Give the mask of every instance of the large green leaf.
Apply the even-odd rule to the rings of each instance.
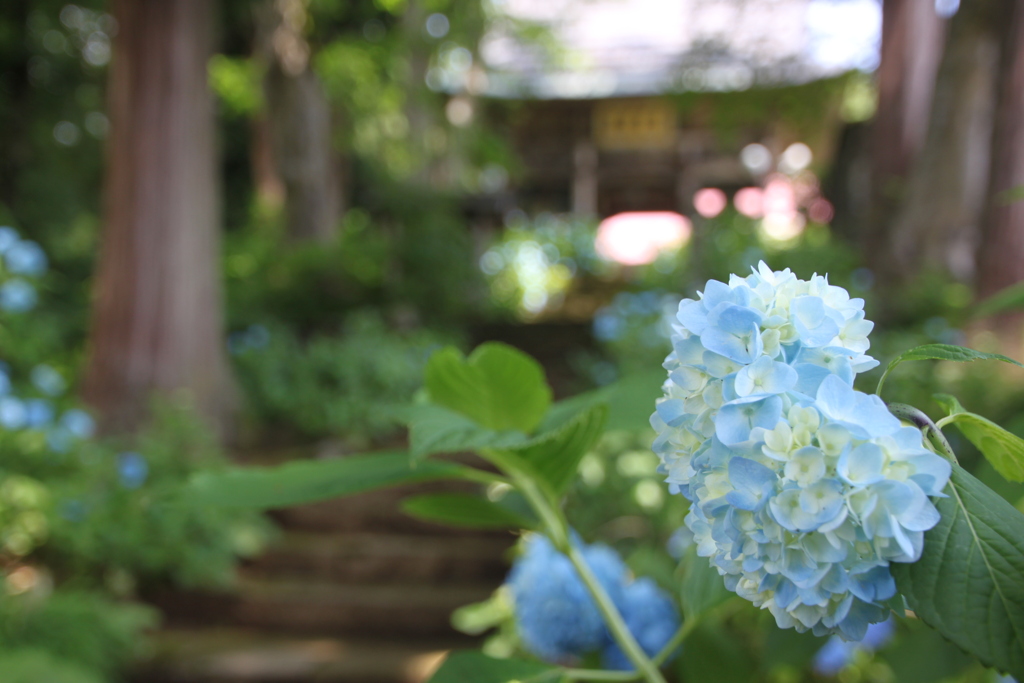
[[[403,512],[419,519],[458,527],[475,528],[520,529],[533,527],[530,520],[498,504],[475,495],[455,493],[442,493],[440,494],[425,494],[411,497],[404,500],[401,505]]]
[[[905,361],[926,360],[943,360],[961,362],[970,362],[980,360],[996,360],[1023,367],[1024,365],[1008,357],[1002,355],[982,352],[959,346],[943,344],[927,344],[910,349],[895,357],[887,366],[880,379],[875,393],[880,395],[886,379],[889,374],[896,366]]]
[[[701,624],[688,638],[682,649],[676,667],[683,681],[695,683],[736,683],[759,680],[757,673],[757,659],[751,648],[721,624],[714,621],[709,621]]]
[[[450,654],[428,683],[518,683],[541,679],[548,681],[558,680],[558,670],[547,665],[516,659],[497,659],[476,651],[459,651]]]
[[[691,547],[687,553],[684,577],[682,581],[680,594],[685,620],[700,619],[716,607],[736,595],[726,588],[722,577],[707,558],[697,556],[696,549]]]
[[[431,454],[506,448],[524,445],[530,441],[529,437],[522,432],[513,430],[495,431],[481,426],[472,420],[460,414],[439,406],[429,404],[414,406],[409,410],[410,449],[414,458],[422,458]]]
[[[606,405],[596,405],[579,413],[559,429],[535,438],[525,445],[505,450],[527,465],[530,474],[541,477],[556,496],[563,493],[575,476],[580,460],[593,446],[602,434],[608,411]]]
[[[515,430],[530,433],[539,425],[551,403],[551,389],[547,384],[541,366],[529,356],[509,346],[494,341],[480,345],[466,360],[458,350],[450,347],[438,351],[430,358],[424,372],[425,385],[433,402],[468,417],[483,427],[498,431]]]
[[[465,478],[473,473],[470,468],[452,463],[437,461],[413,462],[406,452],[382,452],[332,459],[293,462],[274,467],[233,468],[225,471],[200,473],[191,480],[185,490],[185,494],[207,505],[218,507],[269,509],[308,503],[355,494],[390,486],[448,478]]]
[[[960,467],[954,465],[947,496],[936,503],[942,518],[935,528],[925,533],[923,556],[914,564],[893,563],[890,567],[899,589],[918,617],[985,664],[1024,680],[1024,515]]]
[[[1024,440],[984,417],[964,410],[955,397],[939,394],[934,397],[951,413],[948,420],[957,426],[964,435],[985,457],[997,472],[1007,480],[1015,482],[1024,482]]]

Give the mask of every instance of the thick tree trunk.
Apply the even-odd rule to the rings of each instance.
[[[875,253],[906,192],[906,182],[913,162],[924,143],[932,97],[945,34],[945,22],[936,13],[932,4],[918,0],[884,0],[882,40],[880,65],[876,76],[878,85],[878,108],[870,129],[871,184],[870,189],[870,217],[865,234],[866,254]]]
[[[889,259],[882,273],[883,279],[891,282],[906,280],[925,270],[946,271],[961,279],[971,279],[974,268],[974,251],[977,240],[987,181],[999,51],[999,20],[1007,0],[974,0],[963,4],[951,20],[935,86],[925,143],[915,162],[908,184],[906,199],[894,223],[887,249],[880,255]]]
[[[309,63],[309,47],[302,34],[306,19],[304,0],[268,0],[259,10],[260,38],[267,65],[263,86],[274,163],[285,189],[285,207],[288,236],[297,241],[311,240],[325,242],[334,238],[342,211],[341,180],[333,147],[330,106],[320,82]]]
[[[989,296],[1007,286],[1024,280],[1024,201],[1011,195],[1011,191],[1024,187],[1024,7],[1017,3],[1012,12],[1012,18],[1007,21],[999,76],[1000,90],[992,142],[992,163],[983,232],[978,251],[977,292],[980,298]],[[1021,314],[1000,317],[996,322],[996,328],[1019,343],[1021,336]]]
[[[187,394],[204,418],[223,433],[231,404],[230,380],[224,353],[221,290],[219,281],[218,188],[215,160],[213,105],[206,85],[213,3],[209,0],[114,0],[111,8],[119,26],[109,80],[109,111],[111,122],[105,183],[103,243],[97,276],[89,362],[84,389],[85,398],[98,410],[104,430],[131,430],[139,426],[154,395]]]

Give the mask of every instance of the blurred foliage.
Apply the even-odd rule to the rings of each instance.
[[[339,333],[334,335],[316,333],[303,341],[286,327],[278,325],[268,328],[256,326],[232,336],[231,346],[240,383],[245,391],[252,416],[262,427],[294,430],[307,437],[340,436],[360,449],[369,446],[371,441],[393,435],[400,426],[398,409],[409,403],[413,394],[422,384],[423,368],[431,352],[447,341],[445,337],[418,328],[404,332],[392,329],[372,310],[347,315]]]
[[[229,330],[270,322],[281,323],[300,333],[333,328],[352,310],[373,305],[413,322],[442,327],[457,325],[481,304],[481,278],[472,263],[469,234],[458,215],[453,198],[383,180],[366,188],[366,207],[349,210],[334,241],[328,244],[288,244],[276,224],[261,225],[260,229],[230,234],[225,247],[225,263]]]
[[[31,672],[39,676],[35,681],[92,681],[109,680],[141,653],[140,631],[157,625],[156,610],[137,604],[118,602],[97,593],[67,590],[57,592],[45,598],[31,594],[0,597],[0,664],[9,664],[18,675],[26,676]],[[5,681],[10,680],[5,667]]]

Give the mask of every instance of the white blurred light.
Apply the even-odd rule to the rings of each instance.
[[[780,163],[780,169],[787,173],[795,173],[805,169],[810,165],[813,159],[813,154],[810,148],[804,143],[798,142],[788,146],[781,156]]]
[[[57,143],[66,146],[73,146],[79,141],[80,133],[78,126],[71,122],[67,121],[61,121],[56,124],[53,130],[53,136]]]
[[[802,233],[805,226],[805,221],[802,215],[798,213],[788,215],[784,214],[767,214],[761,224],[761,229],[766,236],[774,240],[781,241],[788,241],[798,236]]]
[[[425,27],[428,34],[432,37],[438,39],[443,37],[448,34],[450,27],[450,23],[447,17],[440,13],[430,14],[426,21]]]
[[[676,249],[682,246],[689,240],[692,230],[690,221],[682,215],[672,212],[625,212],[605,219],[599,226],[595,243],[595,247],[599,255],[608,260],[615,261],[624,265],[642,265],[654,262],[662,251]]]
[[[771,168],[772,160],[772,154],[765,146],[758,143],[753,143],[746,146],[741,150],[740,157],[742,163],[752,174],[757,175],[765,173]]]
[[[695,193],[693,200],[694,207],[698,214],[706,218],[712,218],[720,214],[725,208],[728,202],[727,198],[724,192],[717,188],[703,188]]]
[[[445,109],[446,117],[452,125],[459,127],[467,126],[472,121],[474,113],[473,106],[469,99],[464,97],[453,97],[447,104]]]

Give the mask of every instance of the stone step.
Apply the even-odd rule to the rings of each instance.
[[[453,637],[457,635],[450,625],[450,612],[461,606],[486,599],[501,581],[435,585],[342,584],[310,580],[266,580],[242,578],[233,594],[172,593],[162,596],[153,596],[153,601],[164,611],[170,626],[234,626],[276,633],[316,634],[333,637],[403,638],[412,637]]]
[[[473,646],[468,639],[451,640],[437,639],[406,643],[324,637],[269,636],[260,632],[235,628],[166,629],[157,635],[152,657],[140,663],[131,677],[131,683],[422,683],[427,680],[450,649]]]
[[[368,533],[471,537],[476,538],[500,535],[500,533],[461,529],[417,520],[402,513],[400,507],[402,500],[413,495],[429,493],[455,492],[472,493],[479,492],[479,485],[466,482],[439,481],[396,488],[379,490],[327,501],[275,511],[271,516],[287,531],[293,530],[332,533]]]
[[[247,563],[243,570],[244,576],[252,578],[290,577],[346,583],[396,583],[437,585],[468,582],[500,582],[508,571],[505,555],[516,540],[511,534],[475,537],[471,536],[434,537],[421,535],[375,534],[334,534],[292,531],[283,536],[259,557]]]

